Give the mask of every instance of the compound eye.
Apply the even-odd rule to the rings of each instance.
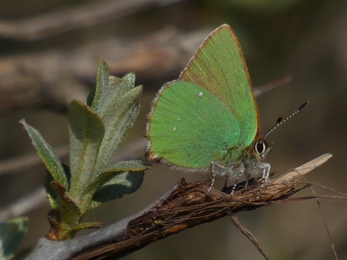
[[[254,148],[256,152],[260,155],[264,153],[266,151],[267,147],[267,146],[264,140],[263,139],[258,141],[255,144]]]

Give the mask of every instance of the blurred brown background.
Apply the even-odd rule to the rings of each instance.
[[[39,130],[52,146],[59,148],[63,161],[68,162],[66,155],[67,136],[66,105],[74,98],[85,99],[87,93],[94,85],[98,59],[103,58],[110,66],[112,75],[120,76],[135,70],[138,84],[144,84],[141,112],[117,158],[121,159],[142,158],[144,153],[145,116],[149,110],[150,102],[162,84],[177,77],[203,39],[215,28],[224,23],[230,24],[240,40],[254,87],[259,86],[285,76],[292,76],[291,82],[258,98],[258,102],[263,134],[281,115],[286,116],[308,99],[310,105],[270,136],[269,140],[274,142],[273,150],[268,159],[277,176],[328,151],[335,156],[323,166],[308,175],[308,180],[342,192],[347,190],[346,160],[347,90],[347,2],[342,0],[329,1],[317,0],[285,0],[281,1],[259,0],[238,1],[234,0],[204,1],[153,0],[121,1],[70,1],[64,0],[46,1],[2,0],[0,5],[0,212],[20,198],[24,198],[43,184],[45,173],[43,165],[24,161],[35,150],[17,121],[22,118]],[[277,205],[255,211],[238,214],[240,220],[254,235],[272,259],[332,259],[332,250],[323,222],[321,213],[314,200],[286,205]],[[250,242],[226,218],[179,233],[155,243],[123,259],[263,259]],[[137,212],[161,195],[182,176],[189,181],[205,180],[206,176],[184,174],[156,164],[146,174],[142,187],[134,194],[102,206],[86,216],[86,220],[102,221],[108,224]],[[323,201],[322,207],[339,259],[347,259],[347,203]],[[25,250],[36,243],[49,229],[45,216],[49,209],[47,201],[35,206],[37,199],[23,203],[32,211],[24,212],[29,218],[29,232],[21,248]],[[315,187],[317,194],[332,193]],[[299,195],[310,195],[307,190]],[[221,181],[214,188],[223,186]]]

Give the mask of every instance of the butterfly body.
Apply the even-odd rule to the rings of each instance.
[[[198,173],[209,172],[216,176],[225,176],[229,178],[237,178],[242,175],[248,178],[262,173],[264,178],[268,177],[271,166],[263,161],[270,149],[259,134],[259,116],[251,85],[247,68],[245,64],[240,46],[231,28],[227,25],[222,25],[212,32],[205,40],[187,66],[182,72],[178,80],[166,83],[158,93],[152,104],[152,109],[147,118],[148,122],[146,132],[149,142],[147,149],[147,157],[151,160],[159,160],[175,168]]]

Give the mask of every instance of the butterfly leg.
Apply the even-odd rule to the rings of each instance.
[[[234,195],[232,194],[235,192],[236,188],[241,176],[244,174],[243,171],[240,171],[236,176],[234,183],[234,184],[230,193],[230,195]],[[247,181],[248,183],[248,180]],[[247,186],[247,183],[246,184]]]
[[[210,185],[208,189],[208,192],[210,192],[214,184],[216,176],[216,173],[212,173],[212,177],[210,183]]]
[[[235,191],[240,178],[241,177],[243,173],[241,172],[237,174],[233,185],[232,189],[230,193],[230,195],[233,195],[234,191]],[[223,190],[225,190],[228,186],[229,177],[228,175],[225,179],[225,182]],[[247,188],[247,184],[246,182],[246,186]]]
[[[212,177],[209,189],[208,188],[208,193],[211,190],[217,176],[225,176],[227,171],[226,168],[213,162],[211,162],[211,167]]]
[[[271,165],[268,163],[262,163],[261,167],[259,168],[262,169],[262,174],[263,172],[261,185],[259,193],[261,193],[261,192],[266,185],[268,179],[270,174]]]

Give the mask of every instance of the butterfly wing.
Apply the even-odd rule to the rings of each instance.
[[[257,107],[250,81],[248,70],[245,63],[240,45],[235,35],[229,25],[222,25],[212,32],[205,40],[187,66],[182,72],[180,76],[181,80],[192,82],[206,89],[227,106],[232,112],[236,118],[239,124],[241,133],[239,142],[244,148],[250,145],[259,131],[259,123]]]
[[[152,105],[152,110],[147,118],[148,122],[146,135],[149,140],[149,144],[147,152],[149,159],[159,159],[174,166],[195,172],[199,172],[206,171],[210,166],[212,162],[223,161],[227,155],[227,149],[236,145],[240,136],[240,129],[236,118],[227,106],[207,90],[193,83],[178,80],[166,84],[162,87]]]

